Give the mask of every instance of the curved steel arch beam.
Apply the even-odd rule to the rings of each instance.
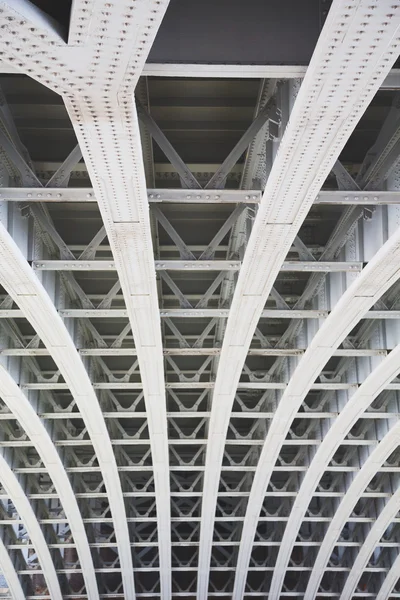
[[[11,499],[20,517],[25,526],[29,536],[36,551],[51,598],[55,600],[62,600],[63,596],[60,587],[56,571],[49,548],[38,521],[33,509],[22,487],[13,471],[2,454],[0,452],[0,481],[10,499]]]
[[[369,456],[349,487],[332,520],[325,535],[312,571],[305,594],[305,598],[312,598],[316,597],[320,582],[323,576],[325,569],[337,540],[343,528],[350,516],[361,495],[365,488],[399,444],[400,428],[400,423],[397,423],[383,438]],[[390,506],[388,511],[393,509],[394,505],[389,501]],[[397,512],[399,508],[398,497],[396,491],[397,505]],[[389,516],[389,512],[383,514]]]
[[[376,600],[386,600],[389,598],[396,583],[399,579],[400,565],[400,553],[393,563],[376,597]],[[400,507],[398,505],[398,511]]]
[[[5,578],[8,586],[10,590],[13,600],[26,600],[26,595],[23,589],[19,578],[15,568],[11,559],[9,555],[6,547],[3,541],[0,536],[0,567],[1,571]]]
[[[27,434],[43,462],[61,500],[73,537],[83,574],[87,594],[89,599],[98,600],[99,596],[97,581],[90,549],[82,517],[70,481],[60,457],[44,425],[28,399],[8,371],[0,364],[0,396],[11,412],[19,422]]]
[[[288,519],[276,562],[270,589],[271,597],[278,597],[283,584],[286,570],[298,533],[310,502],[317,485],[324,473],[337,449],[343,442],[346,436],[356,422],[379,394],[394,378],[400,372],[400,345],[398,345],[370,374],[359,388],[351,397],[327,433],[317,451],[305,475]],[[308,370],[306,361],[300,361],[299,365],[292,378],[294,387],[301,376],[299,369]],[[336,323],[338,314],[335,308],[328,319],[332,323]],[[317,333],[318,340],[323,341],[322,337]],[[259,468],[265,467],[260,460]],[[283,394],[282,401],[288,401]]]
[[[249,241],[235,291],[222,348],[215,386],[209,425],[202,507],[197,596],[198,600],[206,600],[207,596],[215,511],[223,453],[230,415],[236,390],[254,332],[280,267],[315,198],[349,136],[388,72],[397,55],[398,42],[395,37],[400,25],[400,7],[394,8],[391,0],[384,0],[371,11],[369,0],[361,0],[351,3],[341,0],[334,0],[299,93],[270,175]],[[395,15],[391,20],[384,18],[389,9]],[[377,39],[375,46],[370,48],[371,34]],[[353,60],[348,60],[349,52]]]
[[[115,260],[134,337],[145,396],[156,492],[161,588],[162,597],[169,600],[171,593],[170,503],[165,501],[170,495],[168,438],[161,332],[151,232],[139,129],[135,107],[132,101],[133,93],[148,53],[170,0],[147,0],[133,4],[132,0],[121,0],[111,9],[107,0],[94,0],[89,10],[86,2],[76,0],[72,8],[69,47],[54,40],[54,33],[41,24],[42,41],[38,38],[36,28],[29,25],[31,17],[27,16],[27,1],[21,0],[16,4],[1,0],[0,4],[13,16],[16,6],[20,12],[16,30],[12,20],[2,39],[9,47],[3,46],[5,58],[23,70],[29,69],[29,75],[63,95],[98,199],[99,206]],[[101,439],[106,433],[103,419],[101,429],[93,433],[98,441],[97,452],[104,452],[102,462],[104,469],[108,461],[110,469],[107,488],[113,507],[125,594],[130,598],[134,596],[133,573],[128,531],[116,465],[107,437],[106,447],[102,447]],[[26,52],[32,43],[41,48],[40,61],[30,62]],[[25,55],[12,49],[17,39],[19,48],[25,46]],[[71,70],[66,75],[65,65]],[[51,49],[47,41],[53,41]]]
[[[70,114],[96,194],[117,270],[133,334],[143,388],[150,442],[156,499],[162,597],[167,600],[171,597],[171,526],[170,503],[165,500],[170,497],[169,458],[164,367],[160,317],[148,203],[139,128],[135,107],[131,97],[126,105],[122,100],[113,112],[113,117],[109,120],[105,105],[99,104],[96,115],[101,121],[101,131],[97,127],[84,101],[76,101],[73,106],[71,99],[64,98]],[[125,146],[122,152],[118,145],[112,146],[114,135],[116,140],[125,139]],[[109,140],[106,155],[102,152],[101,135]],[[102,173],[112,173],[112,179],[102,178]],[[129,197],[133,191],[134,203]],[[111,157],[115,157],[115,164],[110,161]]]
[[[90,437],[101,471],[109,499],[111,513],[113,518],[124,584],[125,594],[129,597],[134,597],[134,587],[129,533],[122,490],[115,458],[109,435],[98,400],[86,370],[77,352],[75,345],[49,296],[27,262],[16,244],[1,222],[0,224],[0,282],[21,309],[44,343],[62,374],[76,402]]]
[[[385,532],[387,528],[396,516],[400,509],[400,488],[398,488],[382,510],[377,519],[371,528],[359,552],[346,581],[341,595],[339,600],[350,600],[353,596],[357,585],[364,570],[368,564],[369,558]]]
[[[340,299],[331,313],[312,340],[291,378],[278,406],[266,437],[258,463],[248,502],[239,550],[233,598],[241,598],[244,591],[253,542],[266,490],[281,448],[291,424],[310,388],[335,350],[363,315],[400,276],[400,227],[382,247]],[[305,511],[308,505],[307,500],[309,491],[315,489],[320,477],[320,470],[330,458],[330,453],[335,443],[331,430],[336,433],[346,431],[347,424],[352,418],[356,419],[369,403],[363,397],[367,388],[363,387],[363,391],[358,390],[343,411],[344,415],[340,415],[330,431],[318,450],[311,467],[305,476],[310,487],[306,487],[303,483],[295,505],[298,513],[293,510],[289,518],[294,524]],[[400,348],[388,363],[391,368],[387,373],[391,374],[397,365]],[[274,580],[274,591],[280,589],[280,576],[275,568]],[[375,383],[377,389],[384,378],[386,370],[383,366]],[[285,532],[290,535],[288,522]],[[279,552],[288,552],[285,544],[285,549]]]

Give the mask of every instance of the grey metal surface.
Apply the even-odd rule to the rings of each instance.
[[[249,0],[245,3],[240,0],[204,0],[200,3],[195,0],[172,0],[149,56],[148,63],[202,63],[307,65],[310,59],[321,28],[322,12],[319,0],[305,0],[301,2],[294,0]]]

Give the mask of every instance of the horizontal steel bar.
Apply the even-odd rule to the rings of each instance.
[[[121,439],[112,439],[111,442],[114,446],[136,446],[149,445],[150,441],[148,438],[125,438]],[[169,439],[168,443],[172,446],[184,445],[189,446],[193,445],[197,446],[201,445],[205,447],[208,442],[207,439],[180,438],[178,439]],[[283,442],[283,446],[317,446],[321,444],[322,439],[288,439]],[[227,438],[226,445],[251,446],[262,446],[265,440],[257,439],[233,439]],[[54,444],[59,447],[78,446],[92,446],[91,440],[87,439],[73,439],[69,440],[55,440]],[[12,441],[0,441],[0,447],[8,448],[25,447],[31,447],[35,444],[29,440],[14,440]],[[344,446],[376,446],[379,441],[371,439],[364,440],[354,439],[345,439],[342,444]]]
[[[164,348],[162,353],[166,356],[213,356],[220,355],[222,349],[218,348]],[[86,349],[82,348],[77,351],[83,356],[137,356],[137,352],[135,348],[90,348]],[[304,354],[305,349],[284,349],[270,348],[266,349],[254,348],[249,351],[248,356],[300,356]],[[333,356],[348,357],[381,356],[387,356],[387,349],[339,349],[334,352]],[[49,356],[50,354],[46,348],[8,348],[0,350],[0,355],[7,356]]]
[[[225,271],[239,270],[241,266],[241,261],[213,260],[195,260],[166,260],[164,261],[155,261],[155,269],[158,271],[179,271],[183,270],[204,271]],[[110,260],[75,261],[71,260],[67,261],[59,260],[42,260],[40,261],[35,261],[31,264],[35,270],[66,271],[116,271],[116,266],[114,261]],[[363,263],[359,262],[349,262],[327,261],[323,262],[313,261],[285,261],[281,267],[280,271],[299,272],[337,272],[346,271],[357,272],[361,271],[363,267]]]
[[[143,71],[143,75],[160,77],[207,78],[217,77],[220,78],[238,78],[242,79],[247,78],[265,79],[272,78],[281,79],[304,78],[307,68],[306,66],[292,65],[265,65],[243,64],[220,64],[182,63],[146,63]],[[386,89],[395,90],[400,89],[400,78],[399,69],[392,69],[382,84],[381,89]],[[5,64],[5,69],[14,69],[10,72],[16,72],[16,69]]]
[[[160,310],[160,317],[179,318],[209,318],[220,317],[227,318],[229,315],[229,309],[164,309]],[[267,309],[262,312],[261,318],[280,319],[295,319],[293,318],[304,319],[306,318],[315,319],[325,318],[329,315],[328,311],[314,310],[289,310]],[[83,309],[66,309],[64,310],[59,310],[59,314],[63,317],[84,318],[86,317],[91,318],[105,317],[110,318],[127,318],[128,315],[126,309],[115,309],[101,310],[95,309],[91,310]],[[400,318],[400,311],[398,311],[398,318]],[[387,317],[391,319],[397,317]],[[10,310],[4,312],[10,313]],[[2,311],[0,311],[1,318]]]
[[[202,498],[203,492],[197,491],[171,491],[170,496],[173,498]],[[76,498],[83,499],[95,499],[108,498],[107,492],[76,492]],[[246,498],[249,496],[250,492],[246,491],[241,491],[232,490],[225,492],[218,492],[218,498],[233,498],[231,497]],[[265,493],[265,497],[292,498],[297,496],[298,491],[269,491]],[[155,497],[155,492],[131,491],[133,492],[123,492],[123,498],[151,498]],[[31,500],[50,499],[58,499],[59,497],[56,493],[48,492],[27,494],[27,498]],[[345,492],[318,491],[313,493],[313,497],[326,498],[344,498]],[[391,498],[392,492],[364,492],[360,496],[360,498]],[[0,493],[0,500],[5,501],[11,498],[8,494]]]
[[[172,592],[171,598],[183,598],[186,600],[189,598],[197,599],[197,592]],[[268,592],[262,592],[253,591],[245,593],[244,600],[248,598],[259,598],[266,600],[269,596]],[[136,598],[147,598],[151,600],[162,597],[159,592],[143,592],[135,594]],[[126,599],[126,595],[118,593],[110,593],[108,594],[100,594],[99,597],[101,600],[116,599]],[[279,597],[300,598],[304,598],[305,593],[296,591],[286,592],[282,591]],[[231,595],[224,592],[208,592],[208,598],[224,598],[227,600],[231,600]],[[63,595],[63,600],[87,600],[88,596],[84,594]],[[357,592],[352,595],[353,598],[376,598],[376,593],[361,592]],[[318,592],[318,598],[339,598],[341,594],[332,592]],[[26,596],[26,600],[51,600],[50,595],[41,595]],[[390,598],[400,598],[400,593],[394,592],[390,594]],[[13,600],[11,596],[2,594],[2,600]]]
[[[322,319],[329,317],[329,311],[309,309],[296,310],[284,309],[264,309],[261,315],[261,319]],[[60,315],[65,318],[128,318],[128,314],[126,309],[113,308],[109,309],[62,309],[58,311]],[[229,309],[178,309],[164,309],[160,310],[160,317],[177,318],[213,318],[217,317],[226,318],[229,316]],[[367,312],[363,315],[363,319],[400,319],[400,310],[373,310]],[[2,309],[0,312],[0,318],[23,318],[25,314],[19,309]]]
[[[248,598],[259,598],[266,600],[269,596],[268,592],[246,591],[244,596],[244,600]],[[197,599],[197,592],[172,592],[171,598],[182,598],[186,600],[189,598]],[[147,598],[151,600],[162,597],[159,592],[140,592],[135,594],[136,598]],[[127,597],[123,594],[117,593],[111,593],[107,594],[99,594],[100,600],[117,599],[124,599]],[[299,598],[304,598],[305,593],[296,591],[285,592],[281,590],[280,597]],[[208,592],[208,598],[224,598],[227,600],[231,600],[231,594],[224,592]],[[63,600],[87,600],[88,596],[84,594],[63,595]],[[353,598],[376,598],[376,593],[361,592],[357,592],[352,595]],[[318,598],[339,598],[341,594],[332,592],[318,592]],[[26,596],[26,600],[51,600],[51,596],[41,594],[40,595]],[[394,592],[390,594],[390,598],[400,598],[400,592]],[[12,600],[11,595],[1,595],[2,600]]]
[[[147,191],[149,203],[184,203],[188,204],[199,203],[208,203],[212,204],[223,203],[234,204],[238,203],[257,204],[261,202],[261,192],[257,190],[231,190],[227,189],[211,190],[163,189],[151,189]],[[0,190],[0,200],[23,202],[97,202],[93,189],[89,187],[69,188],[23,188],[5,187]],[[387,205],[400,203],[400,191],[361,191],[321,190],[315,200],[314,204],[353,205]]]
[[[39,524],[44,525],[58,525],[68,523],[68,520],[64,517],[55,517],[44,519],[38,519]],[[83,522],[87,524],[106,523],[112,525],[112,518],[102,517],[95,517],[83,518]],[[128,517],[126,522],[133,523],[157,523],[156,517]],[[306,517],[302,520],[305,522],[318,523],[330,523],[333,517],[321,516]],[[259,522],[287,522],[289,518],[276,515],[267,517],[259,516]],[[244,520],[244,516],[239,516],[234,515],[227,517],[215,517],[216,522],[236,522],[240,523]],[[347,522],[356,523],[373,523],[376,519],[373,517],[350,517]],[[19,518],[0,519],[0,525],[10,525],[15,526],[23,523]],[[188,517],[172,517],[170,522],[177,523],[187,523]],[[201,517],[190,517],[190,521],[194,523],[201,523]],[[392,522],[398,524],[400,523],[400,518],[396,518]]]
[[[396,191],[336,191],[332,191],[322,190],[315,199],[314,204],[352,205],[359,205],[363,206],[368,205],[383,205],[400,204],[400,192]]]
[[[288,383],[276,382],[239,382],[238,386],[238,390],[285,390]],[[129,390],[139,390],[143,389],[142,383],[138,382],[93,382],[93,389],[100,389]],[[214,382],[188,381],[190,382],[165,382],[165,389],[214,389]],[[43,382],[36,383],[27,383],[21,384],[21,389],[40,390],[69,390],[67,383]],[[325,383],[317,383],[312,385],[310,390],[346,390],[357,389],[358,384],[348,383]],[[386,389],[400,389],[400,383],[386,386]]]
[[[204,472],[205,465],[185,465],[181,466],[170,466],[170,472]],[[224,472],[238,473],[245,472],[254,472],[257,467],[253,465],[239,466],[229,466],[223,465],[221,469]],[[118,472],[124,472],[147,473],[152,471],[152,467],[134,466],[118,466]],[[335,467],[326,467],[325,472],[346,473],[356,473],[360,471],[360,467],[335,466]],[[43,467],[23,467],[12,470],[19,474],[36,474],[47,473],[47,470]],[[275,466],[273,472],[306,472],[310,466],[285,466],[283,467]],[[100,467],[79,467],[67,467],[66,470],[69,473],[100,473]],[[400,473],[400,467],[381,467],[378,472],[385,473]]]
[[[194,190],[180,189],[147,189],[148,201],[151,203],[185,203],[189,204],[196,203],[223,203],[234,204],[238,203],[255,204],[259,204],[261,200],[261,192],[257,190],[245,191],[247,190],[232,190],[228,189],[210,190],[206,190],[198,189]],[[70,188],[5,188],[0,189],[0,200],[23,202],[97,202],[93,188],[88,187]]]
[[[185,270],[198,271],[231,271],[239,270],[241,266],[241,261],[235,261],[216,260],[208,261],[195,261],[167,260],[165,261],[155,261],[155,267],[156,271],[181,271]],[[116,266],[114,261],[108,260],[77,261],[47,260],[35,261],[31,264],[35,270],[64,271],[116,271]]]
[[[24,543],[23,541],[19,543],[7,544],[7,550],[14,550],[35,549],[33,543]],[[171,547],[190,547],[195,548],[199,546],[199,541],[171,541]],[[211,542],[214,547],[235,547],[239,545],[240,541],[234,541],[219,540]],[[362,542],[350,541],[338,541],[335,546],[346,548],[360,548],[363,544]],[[303,540],[294,542],[294,546],[299,547],[320,547],[323,542],[317,541],[307,541]],[[254,547],[278,547],[282,546],[280,541],[261,541],[254,541]],[[116,542],[92,542],[88,544],[92,548],[117,548]],[[59,543],[49,543],[48,546],[51,549],[68,549],[75,548],[75,543],[70,543],[61,542]],[[158,547],[158,542],[143,541],[145,542],[131,542],[131,547]],[[399,542],[388,542],[382,541],[377,544],[378,547],[387,548],[400,548]]]
[[[153,63],[149,62],[144,65],[142,73],[144,76],[167,77],[202,78],[218,77],[219,78],[246,78],[248,79],[271,78],[283,79],[304,78],[308,66],[290,65],[265,65],[243,64],[173,63]],[[383,82],[381,89],[386,89],[395,90],[400,89],[400,76],[399,69],[393,68],[389,73]],[[9,74],[20,74],[20,70],[10,63],[3,60],[0,63],[0,73]]]
[[[129,419],[133,418],[140,419],[147,419],[147,413],[136,411],[117,411],[113,412],[103,412],[104,419]],[[275,412],[262,412],[250,411],[246,412],[231,412],[231,419],[271,419],[275,416]],[[180,412],[167,412],[167,418],[174,419],[184,418],[185,419],[192,418],[201,419],[210,417],[210,411],[188,411],[184,410]],[[337,412],[326,412],[316,411],[314,412],[299,412],[296,418],[305,420],[322,419],[335,419],[340,414]],[[63,412],[40,413],[40,417],[44,419],[57,420],[80,418],[80,412],[75,412],[61,411]],[[361,418],[366,419],[396,419],[400,418],[400,413],[394,412],[378,412],[373,411],[363,413]],[[3,413],[0,413],[0,420],[6,420],[15,418],[11,412]]]
[[[22,569],[16,572],[21,575],[30,575],[41,574],[44,572],[39,568],[34,568],[30,569]],[[171,567],[172,572],[196,572],[198,567],[190,566]],[[363,572],[376,573],[388,573],[389,567],[366,567]],[[287,566],[286,571],[295,572],[312,572],[312,567]],[[350,572],[351,567],[334,566],[325,568],[325,572]],[[215,572],[228,572],[237,570],[235,566],[210,567],[210,571]],[[275,567],[269,567],[262,566],[258,567],[249,567],[249,572],[273,572]],[[82,573],[82,570],[78,568],[72,568],[68,569],[56,569],[57,574],[65,574]],[[151,567],[136,567],[133,571],[143,573],[150,573],[157,572],[157,568]],[[96,573],[116,573],[122,570],[119,568],[109,568],[95,568]]]

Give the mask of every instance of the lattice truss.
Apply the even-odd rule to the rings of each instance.
[[[52,20],[25,0],[0,0],[0,58],[22,74],[0,77],[0,545],[1,597],[14,599],[189,598],[386,598],[400,597],[400,396],[400,93],[383,85],[399,54],[400,0],[334,0],[304,79],[230,82],[227,106],[236,107],[246,85],[250,91],[245,127],[228,139],[229,154],[216,165],[181,157],[153,107],[172,84],[139,77],[168,4],[167,0],[74,0],[67,39]],[[52,128],[66,160],[36,154],[26,134],[27,106],[42,104],[29,115],[42,137]],[[204,80],[173,81],[172,99],[179,88],[204,97]],[[368,116],[373,114],[372,147],[359,140]],[[64,144],[56,115],[62,115],[71,145]],[[212,89],[226,91],[225,83],[213,81]]]

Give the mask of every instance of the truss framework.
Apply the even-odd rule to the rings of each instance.
[[[394,1],[335,0],[304,81],[262,81],[253,119],[220,166],[205,181],[184,162],[152,115],[146,82],[136,88],[140,127],[132,95],[168,2],[74,2],[68,44],[45,15],[23,0],[0,3],[3,36],[0,45],[1,59],[63,96],[79,145],[44,179],[22,142],[4,97],[0,107],[1,190],[0,400],[0,564],[12,598],[78,598],[263,597],[396,597],[398,532],[399,305],[397,299],[399,270],[398,103],[396,97],[372,149],[367,154],[355,179],[336,159],[377,90],[394,86],[390,69],[398,56],[400,4]],[[181,179],[182,189],[155,187],[152,137]],[[61,221],[75,210],[89,213],[95,227],[72,244]],[[192,223],[214,209],[219,220],[207,236],[200,230],[192,239],[178,219]],[[309,224],[322,222],[325,208],[334,222],[321,245],[306,242]],[[92,187],[67,186],[82,156]],[[238,191],[230,189],[228,177],[245,151]],[[319,190],[328,175],[339,188]]]

